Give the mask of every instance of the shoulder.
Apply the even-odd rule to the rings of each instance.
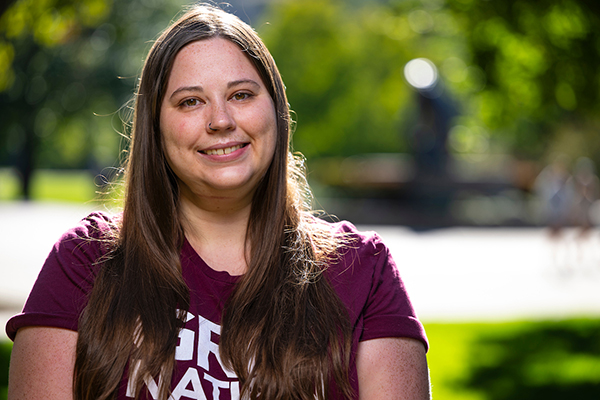
[[[344,220],[333,222],[325,221],[315,217],[310,220],[312,226],[310,230],[323,233],[335,242],[334,246],[326,249],[328,261],[327,271],[331,279],[344,281],[348,279],[365,284],[376,281],[380,275],[398,275],[397,269],[388,247],[376,232],[369,230],[361,230],[352,223]]]
[[[93,212],[81,220],[75,225],[64,233],[55,244],[47,260],[46,264],[57,261],[62,265],[78,265],[87,261],[94,263],[97,261],[110,250],[117,236],[119,223],[119,217],[110,215],[103,212]]]
[[[53,271],[58,268],[64,272],[70,271],[68,275],[74,273],[88,273],[86,271],[95,271],[101,260],[113,249],[116,242],[120,217],[119,215],[112,215],[102,212],[93,212],[64,233],[54,245],[44,265],[42,273]]]
[[[81,220],[72,228],[67,231],[62,235],[61,240],[76,239],[107,239],[117,233],[120,219],[120,214],[113,215],[100,211],[96,211]]]
[[[64,233],[55,244],[53,250],[56,251],[66,250],[71,253],[76,250],[84,250],[100,253],[106,250],[116,237],[118,233],[118,229],[120,218],[120,214],[113,215],[103,212],[98,211],[90,214]]]
[[[358,240],[366,242],[373,241],[377,242],[382,240],[381,239],[376,232],[369,230],[359,230],[352,222],[345,220],[329,221],[311,214],[304,214],[304,220],[309,223],[322,228],[334,234],[348,236],[350,236]]]
[[[375,231],[369,230],[359,230],[355,225],[348,221],[344,220],[333,224],[338,232],[342,233],[352,238],[354,242],[362,247],[373,248],[371,249],[380,248],[385,246],[382,239]]]
[[[338,249],[341,253],[345,254],[349,252],[366,256],[379,256],[382,252],[387,254],[388,250],[382,238],[375,231],[369,230],[361,230],[349,221],[343,220],[331,222],[313,216],[309,216],[309,221],[316,226],[319,226],[321,230],[327,231],[333,236],[337,238],[340,245]]]

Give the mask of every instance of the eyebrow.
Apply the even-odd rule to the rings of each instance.
[[[171,99],[177,94],[181,92],[203,92],[203,90],[202,86],[183,86],[185,87],[180,87],[177,89],[173,91],[169,98]]]
[[[197,85],[195,86],[183,86],[173,91],[169,98],[171,99],[177,94],[181,92],[204,92],[203,86]],[[227,88],[230,89],[230,88],[244,84],[249,84],[256,87],[260,87],[260,85],[255,81],[251,79],[239,79],[241,80],[232,81],[227,84]]]
[[[260,85],[255,81],[251,79],[243,79],[234,81],[228,83],[227,87],[230,88],[240,85],[245,84],[250,84],[256,87],[260,87]]]

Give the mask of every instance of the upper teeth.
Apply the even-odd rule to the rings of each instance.
[[[240,144],[235,146],[219,149],[215,149],[205,150],[204,153],[208,155],[221,155],[228,154],[244,146]]]

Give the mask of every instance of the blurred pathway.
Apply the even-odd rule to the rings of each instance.
[[[404,228],[384,227],[374,227],[389,245],[419,315],[424,321],[471,321],[556,318],[583,316],[600,317],[600,232],[594,230],[586,240],[580,240],[573,230],[566,231],[560,240],[550,240],[545,229],[535,228],[455,228],[419,233],[415,233]]]
[[[359,229],[376,229],[390,247],[418,313],[424,321],[468,321],[501,320],[521,318],[560,318],[568,316],[600,316],[600,232],[594,231],[585,241],[577,240],[573,231],[567,232],[563,240],[550,242],[544,229],[484,228],[456,228],[417,233],[403,227],[375,226],[360,226]],[[2,329],[0,337],[4,337],[4,326],[8,317],[19,311],[51,247],[63,232],[93,210],[92,206],[44,203],[0,203],[0,322]]]

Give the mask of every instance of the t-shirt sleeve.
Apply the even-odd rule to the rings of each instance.
[[[378,235],[374,234],[366,243],[367,251],[364,258],[369,259],[374,258],[374,266],[370,290],[363,311],[364,328],[360,340],[367,340],[386,337],[406,337],[420,340],[428,349],[428,341],[422,324],[418,319],[396,265],[387,247]]]
[[[37,278],[21,313],[14,316],[7,322],[6,329],[7,336],[13,341],[19,328],[29,326],[45,326],[77,330],[79,317],[87,302],[88,294],[93,284],[99,260],[103,253],[103,238],[108,230],[110,221],[108,216],[98,213],[94,213],[81,221],[79,225],[65,233],[52,248]]]
[[[333,286],[348,310],[350,319],[354,327],[356,337],[360,341],[390,337],[400,337],[411,338],[421,341],[428,350],[428,342],[423,325],[418,319],[401,276],[388,248],[379,235],[374,232],[362,232],[357,230],[355,226],[345,220],[335,224],[335,229],[347,238],[348,242],[340,260],[331,267],[329,274]]]

